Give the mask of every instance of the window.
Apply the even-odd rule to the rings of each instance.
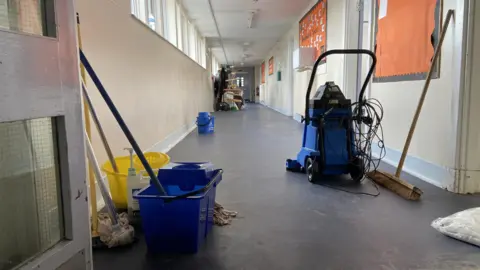
[[[165,29],[164,31],[166,39],[174,45],[177,46],[177,30],[176,9],[176,0],[164,0],[164,4],[165,10],[164,14],[165,22]]]
[[[221,67],[216,58],[212,56],[212,74],[215,75],[216,75]]]
[[[205,38],[199,33],[194,24],[190,22],[178,0],[131,0],[131,12],[135,17],[164,38],[203,67],[207,67],[206,47]],[[5,8],[2,9],[2,1],[15,1],[13,0],[0,0],[0,29],[6,23],[2,23],[5,17],[2,13]],[[48,2],[52,2],[52,0],[42,0]]]
[[[195,35],[196,49],[196,59],[199,64],[201,60],[200,57],[201,59],[200,50],[200,39],[197,31],[195,31]]]
[[[133,15],[152,29],[161,35],[163,35],[162,22],[162,5],[160,1],[152,0],[131,0],[131,11]]]
[[[24,1],[4,0],[0,0],[0,29],[5,29],[13,31],[37,35],[41,35],[51,37],[56,37],[56,30],[54,9],[54,1],[48,0]]]
[[[244,77],[238,77],[236,79],[237,85],[238,87],[242,87],[246,86],[244,84]]]
[[[56,244],[64,238],[62,210],[60,191],[60,177],[57,157],[55,121],[51,118],[37,119],[0,123],[0,181],[0,197],[3,201],[0,205],[0,215],[5,218],[0,219],[0,269],[13,269],[20,264],[34,256],[47,250]]]
[[[183,37],[182,35],[183,45],[183,52],[188,55],[189,53],[189,42],[188,21],[186,18],[185,14],[182,12],[182,29]]]
[[[176,2],[176,21],[177,39],[177,47],[181,50],[183,51],[183,35],[182,14],[180,6]]]
[[[197,38],[195,26],[188,22],[188,27],[189,43],[188,41],[189,47],[189,55],[192,59],[196,60],[196,53],[197,45],[196,40]]]
[[[213,55],[212,58],[212,69],[211,71],[213,75],[216,75],[218,71],[218,68],[216,59]]]
[[[202,38],[201,41],[201,53],[200,51],[201,59],[201,65],[205,68],[207,67],[207,63],[206,59],[207,57],[206,53],[207,53],[205,41],[205,38]]]

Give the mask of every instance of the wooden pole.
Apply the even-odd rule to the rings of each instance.
[[[436,49],[435,50],[434,56],[428,73],[422,93],[414,116],[410,128],[403,150],[395,175],[398,179],[400,177],[409,148],[416,126],[425,98],[429,88],[433,73],[434,67],[440,55],[442,45],[451,19],[454,14],[454,10],[449,10],[447,13],[446,19],[442,29],[440,39]]]
[[[98,236],[98,220],[97,211],[98,213],[97,205],[96,186],[95,181],[95,177],[93,169],[89,162],[88,164],[88,175],[90,195],[90,200],[92,224],[92,237]],[[85,130],[89,140],[91,141],[91,128],[90,121],[89,108],[87,103],[84,98],[83,104],[84,108],[84,112]],[[77,27],[78,43],[79,49],[82,49],[82,44],[80,28],[80,22],[79,15],[77,12]],[[86,72],[84,66],[80,62],[80,70],[82,81],[86,83]]]

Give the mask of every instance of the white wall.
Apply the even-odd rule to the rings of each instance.
[[[472,168],[466,179],[475,176],[480,179],[475,172],[479,170],[480,151],[476,151],[480,125],[468,134],[464,146],[469,141],[471,146],[465,149],[476,149],[468,154],[463,153],[465,160],[471,158],[469,162],[457,165],[457,128],[459,104],[460,80],[459,74],[462,69],[462,45],[464,21],[464,0],[443,0],[444,19],[448,9],[456,9],[455,20],[451,24],[444,42],[441,59],[441,77],[432,81],[412,142],[404,170],[422,179],[440,187],[457,192],[480,191],[480,181],[465,183],[469,188],[461,189],[456,181],[457,173],[465,171],[465,167]],[[385,108],[383,123],[384,137],[387,150],[385,161],[395,166],[398,162],[424,82],[423,80],[388,83],[374,83],[369,87],[370,97],[379,99]],[[356,48],[358,40],[358,14],[355,1],[329,1],[327,13],[327,50],[341,48]],[[333,80],[340,86],[348,98],[355,99],[357,59],[338,56],[332,56],[327,60],[327,64],[320,67],[316,79],[315,88],[327,81]],[[276,82],[276,76],[267,76],[264,93],[265,104],[287,115],[288,109],[288,81]],[[301,72],[294,75],[293,97],[294,103],[293,109],[294,117],[298,120],[304,113],[305,95],[311,72]],[[293,24],[292,28],[277,44],[265,58],[266,64],[271,56],[275,56],[275,72],[278,68],[278,62],[284,68],[288,39],[294,38],[294,47],[298,49],[298,21]],[[363,48],[371,49],[372,36],[371,10],[366,10],[364,19],[367,23],[363,27]],[[362,71],[362,81],[370,64],[363,56]],[[365,0],[366,8],[371,8],[370,0]],[[306,13],[317,1],[313,1],[305,11]],[[480,84],[474,80],[472,86]],[[475,118],[476,111],[469,116]]]
[[[304,115],[305,105],[305,97],[309,79],[311,75],[311,71],[299,72],[294,72],[292,67],[291,56],[289,60],[289,43],[293,42],[293,46],[292,51],[299,47],[299,21],[311,8],[318,0],[314,0],[296,20],[286,35],[282,37],[265,58],[266,68],[265,98],[266,105],[287,115],[292,115],[297,118],[299,115]],[[354,1],[347,2],[346,0],[336,0],[334,1],[328,1],[327,16],[327,50],[345,48],[345,36],[346,4],[355,5]],[[317,71],[316,82],[312,91],[312,95],[317,87],[323,84],[327,81],[335,81],[343,90],[344,82],[344,68],[345,56],[332,56],[328,58],[327,63],[320,66]],[[268,76],[268,61],[272,55],[274,57],[275,71],[273,75]],[[282,81],[278,83],[276,74],[278,70],[282,70]],[[293,83],[289,80],[288,72],[293,72]]]
[[[462,37],[455,37],[455,27],[461,27],[461,13],[456,13],[457,20],[460,24],[452,22],[448,30],[442,49],[440,78],[432,80],[415,132],[409,151],[409,158],[404,169],[427,181],[443,188],[454,190],[454,166],[456,131],[456,124],[457,120],[455,111],[457,107],[456,103],[458,94],[454,78],[457,72],[456,64],[459,60],[455,52],[461,49],[455,40]],[[425,80],[385,83],[371,83],[371,97],[379,100],[384,108],[384,119],[382,123],[384,132],[385,143],[388,148],[386,160],[394,165],[398,165],[398,156],[402,150]],[[461,0],[443,0],[444,20],[448,9],[456,9],[458,4]]]
[[[80,14],[83,49],[141,148],[145,150],[166,139],[170,134],[179,135],[193,126],[198,111],[211,111],[213,107],[213,93],[209,71],[202,67],[131,15],[129,1],[107,1],[83,0],[77,2],[77,10]],[[110,144],[115,155],[127,155],[124,150],[129,144],[92,82],[88,82],[89,91]],[[100,162],[106,161],[106,154],[94,128],[92,128],[94,148]],[[157,146],[154,150],[162,150]]]
[[[259,87],[260,87],[261,81],[261,66],[259,65],[254,67],[254,73],[255,83],[254,92],[253,94],[255,98],[255,102],[257,103],[259,102],[259,98],[256,94],[256,88]]]

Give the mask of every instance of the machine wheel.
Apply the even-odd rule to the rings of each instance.
[[[363,172],[364,165],[363,160],[357,157],[357,158],[354,159],[350,165],[351,166],[350,171],[350,175],[352,179],[356,182],[360,182],[363,179],[364,175],[364,170]]]
[[[309,157],[306,161],[305,164],[305,169],[307,176],[308,181],[312,183],[319,179],[320,174],[318,170],[318,165],[316,161]]]

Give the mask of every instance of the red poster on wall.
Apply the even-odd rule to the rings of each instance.
[[[272,56],[269,60],[268,65],[269,63],[269,75],[273,75],[274,71],[274,57]]]
[[[299,23],[300,43],[300,47],[312,47],[316,48],[316,58],[320,57],[320,54],[326,51],[327,27],[327,0],[319,0],[305,16],[301,19]]]
[[[265,62],[262,62],[261,67],[261,82],[262,84],[265,83]]]
[[[441,1],[437,0],[391,0],[387,1],[383,0],[377,0],[378,10],[377,18],[376,47],[375,52],[378,60],[375,72],[375,77],[380,78],[404,76],[414,74],[420,74],[428,72],[434,53],[434,47],[439,38],[437,32],[441,25],[436,25],[441,19],[441,15],[436,15],[437,12],[441,14],[440,9]]]

